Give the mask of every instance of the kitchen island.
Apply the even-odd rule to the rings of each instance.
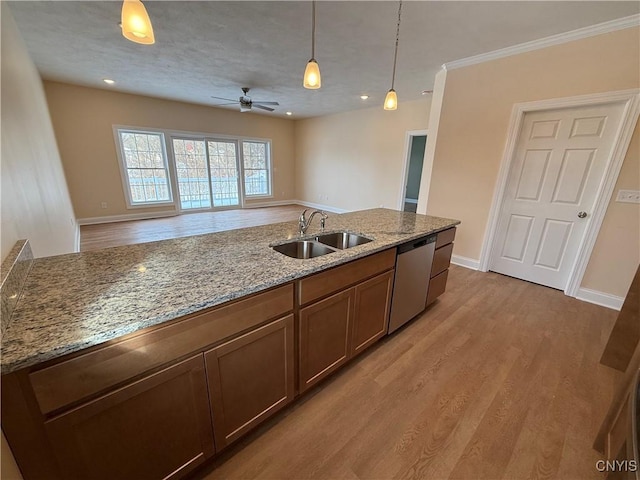
[[[383,335],[388,318],[396,245],[453,228],[458,221],[381,209],[329,216],[326,231],[350,231],[373,239],[369,243],[306,260],[290,258],[269,247],[299,237],[297,223],[291,222],[34,260],[2,340],[3,427],[25,477],[38,475],[37,467],[26,466],[38,451],[41,471],[60,472],[51,476],[85,475],[96,479],[116,475],[131,477],[147,471],[149,478],[180,477],[291,401],[300,392],[317,382]],[[126,434],[138,439],[122,445],[146,443],[160,432],[170,432],[179,448],[158,453],[157,470],[149,470],[147,453],[116,450],[110,453],[123,461],[114,471],[112,463],[100,467],[93,455],[104,449],[104,442],[122,435],[96,439],[96,434],[117,423],[121,427],[136,423]],[[332,344],[331,349],[313,350],[319,330],[322,345]],[[74,452],[81,444],[88,456],[79,461]],[[317,226],[304,237],[317,236]],[[159,416],[166,424],[157,426]]]

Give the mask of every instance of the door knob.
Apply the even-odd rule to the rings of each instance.
[[[577,214],[578,218],[582,218],[580,219],[587,217],[587,213],[583,211],[582,211]]]

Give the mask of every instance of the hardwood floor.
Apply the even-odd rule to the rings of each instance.
[[[81,251],[87,251],[110,247],[168,239],[261,225],[296,220],[305,207],[298,205],[287,205],[283,206],[185,214],[177,216],[146,220],[141,220],[93,225],[86,225],[81,227]]]
[[[618,312],[566,297],[562,292],[493,273],[481,273],[452,265],[447,291],[425,314],[350,363],[344,370],[317,386],[292,405],[225,452],[213,464],[193,477],[200,479],[514,479],[543,478],[578,479],[603,478],[594,465],[601,457],[591,446],[608,407],[619,372],[597,363]]]

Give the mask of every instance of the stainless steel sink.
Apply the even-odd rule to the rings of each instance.
[[[331,233],[320,235],[316,237],[317,241],[334,248],[345,249],[368,243],[372,241],[372,239],[359,235],[347,232],[338,232],[334,233]]]
[[[316,257],[335,252],[336,251],[325,245],[314,241],[304,240],[298,240],[271,247],[277,251],[292,258],[303,259],[307,259]]]

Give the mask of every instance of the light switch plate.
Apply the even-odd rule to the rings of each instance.
[[[640,190],[619,190],[616,198],[616,202],[629,203],[633,203],[640,204]]]

